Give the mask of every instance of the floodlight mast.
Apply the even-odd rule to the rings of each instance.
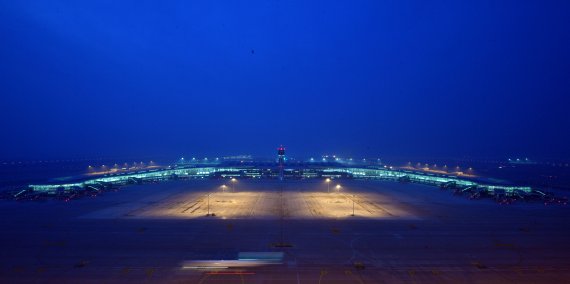
[[[210,216],[210,201],[209,203],[210,199],[210,195],[208,192],[207,197],[207,216]]]
[[[352,212],[351,216],[355,216],[355,194],[352,194]],[[339,193],[342,187],[340,184],[337,184],[335,188]]]

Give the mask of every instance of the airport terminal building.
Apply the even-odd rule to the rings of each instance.
[[[526,186],[487,183],[476,180],[450,175],[423,172],[404,169],[396,169],[377,163],[356,163],[351,160],[344,162],[338,158],[332,158],[326,157],[319,160],[311,159],[304,161],[288,160],[285,154],[285,148],[281,146],[277,151],[276,159],[254,159],[249,156],[237,156],[225,159],[205,160],[194,160],[186,161],[182,159],[169,167],[133,172],[107,174],[95,177],[80,177],[75,180],[65,183],[30,184],[14,193],[14,198],[22,198],[35,195],[66,196],[88,192],[97,192],[123,185],[186,179],[265,179],[288,180],[313,179],[368,179],[385,180],[404,183],[416,183],[437,186],[443,189],[450,189],[459,194],[469,194],[473,197],[485,196],[498,197],[509,197],[539,199],[547,195],[542,191]]]

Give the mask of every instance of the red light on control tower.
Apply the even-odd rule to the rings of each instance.
[[[278,148],[277,147],[278,152],[278,156],[284,156],[285,154],[285,147],[281,146]]]

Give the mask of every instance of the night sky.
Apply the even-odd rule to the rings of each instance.
[[[307,156],[334,153],[354,156],[493,157],[570,158],[570,1],[203,1],[49,1],[1,0],[0,8],[0,159],[70,158],[77,157],[122,157],[160,155],[176,157],[180,155],[212,156],[234,154],[273,155],[278,144],[286,145],[290,155]]]

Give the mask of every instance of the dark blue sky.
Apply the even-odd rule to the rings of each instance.
[[[524,156],[537,158],[570,157],[570,117],[568,113],[570,84],[570,1],[162,1],[2,1],[0,5],[0,159],[30,158],[111,157],[162,155],[216,155],[244,153],[271,156],[278,144],[286,145],[290,153],[300,156],[335,152],[356,156],[452,156],[495,157]]]

